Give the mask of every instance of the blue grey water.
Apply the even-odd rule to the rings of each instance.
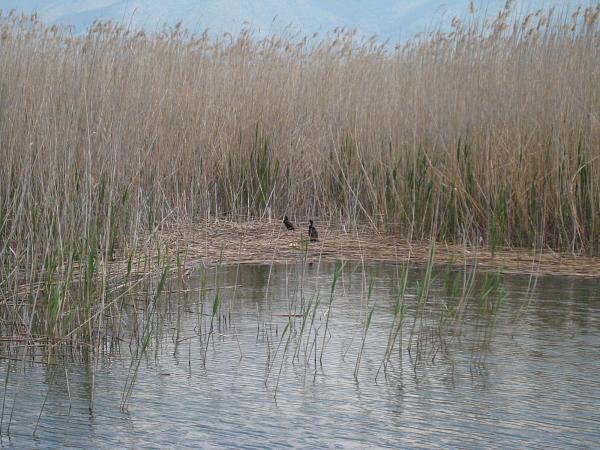
[[[388,264],[369,267],[349,263],[330,298],[333,264],[305,266],[242,266],[207,270],[208,286],[219,285],[221,328],[215,318],[212,339],[205,345],[216,290],[209,290],[204,300],[198,291],[199,279],[169,286],[173,293],[161,300],[156,315],[153,339],[141,362],[126,412],[120,410],[124,387],[132,363],[128,340],[123,341],[119,352],[86,358],[79,356],[54,365],[10,362],[0,354],[0,401],[3,405],[0,448],[552,448],[600,448],[600,292],[597,281],[573,278],[541,277],[534,283],[528,276],[504,276],[493,296],[500,306],[496,314],[482,312],[481,305],[492,298],[480,274],[460,324],[442,329],[438,317],[457,305],[465,281],[464,274],[436,271],[423,318],[415,321],[415,296],[425,272],[410,271],[406,299],[406,313],[401,336],[402,349],[395,348],[384,372],[382,363],[395,310],[399,269]],[[320,300],[311,327],[312,309],[301,340],[301,316],[285,331],[289,314],[316,302]],[[374,308],[356,380],[354,375],[368,313]],[[329,299],[333,299],[321,365],[319,361]],[[202,317],[199,308],[203,300],[205,304]]]

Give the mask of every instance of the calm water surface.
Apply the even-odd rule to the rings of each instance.
[[[326,448],[508,448],[587,448],[600,447],[600,292],[597,281],[565,278],[540,278],[532,292],[529,277],[503,277],[501,287],[488,295],[481,275],[460,324],[440,332],[442,312],[457,305],[464,274],[436,272],[425,313],[414,323],[416,286],[424,272],[410,271],[400,352],[397,345],[385,370],[380,370],[395,309],[398,274],[395,266],[378,266],[365,269],[374,282],[370,299],[367,294],[369,281],[360,266],[348,264],[335,290],[322,364],[319,363],[334,266],[242,266],[207,270],[208,287],[219,285],[221,321],[213,320],[214,337],[205,344],[216,290],[209,290],[204,300],[198,291],[199,278],[170,288],[177,292],[164,299],[156,314],[154,338],[142,360],[127,412],[121,412],[119,407],[132,360],[128,340],[122,341],[120,353],[87,360],[80,355],[54,367],[41,364],[12,364],[6,385],[8,361],[0,358],[0,385],[4,407],[0,448],[292,448],[301,447]],[[312,308],[300,340],[302,317],[294,317],[294,323],[286,329],[289,312],[299,313],[318,299],[319,303],[311,326]],[[365,317],[373,307],[373,315],[366,337],[357,381],[354,374],[363,339]],[[503,301],[497,314],[481,312],[480,297]]]

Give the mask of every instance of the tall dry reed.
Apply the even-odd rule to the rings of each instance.
[[[352,222],[367,220],[376,226],[423,237],[445,240],[485,242],[491,246],[538,246],[600,254],[600,6],[569,11],[536,12],[515,20],[509,7],[493,19],[454,19],[450,31],[429,33],[390,50],[389,46],[342,29],[323,36],[273,36],[262,39],[245,30],[236,36],[192,36],[178,26],[154,35],[133,32],[112,23],[96,23],[85,36],[73,36],[61,28],[44,26],[35,18],[6,14],[0,18],[0,292],[6,294],[76,263],[86,268],[78,282],[85,282],[103,262],[135,243],[139,230],[152,230],[166,219],[190,220],[224,214],[233,217],[321,216]],[[62,284],[75,283],[61,270]],[[61,300],[63,288],[51,295]]]

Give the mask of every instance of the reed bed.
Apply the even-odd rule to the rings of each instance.
[[[76,336],[97,341],[102,317],[119,306],[120,290],[129,289],[133,273],[161,274],[173,255],[179,265],[188,244],[200,257],[210,241],[189,235],[191,224],[225,217],[235,222],[291,217],[319,217],[321,222],[341,224],[324,233],[320,252],[385,259],[402,252],[401,241],[414,257],[420,249],[411,242],[433,241],[466,247],[484,245],[493,261],[506,248],[544,249],[545,258],[554,258],[554,274],[578,264],[577,272],[593,274],[594,260],[550,255],[546,249],[595,256],[600,253],[600,90],[600,5],[568,11],[535,12],[515,19],[508,7],[489,21],[475,15],[453,21],[451,31],[435,31],[394,47],[341,28],[320,36],[280,35],[258,39],[250,29],[233,36],[192,35],[178,26],[150,35],[111,23],[97,23],[84,36],[74,36],[64,29],[44,26],[35,16],[0,15],[0,287],[5,332],[21,336],[33,331],[52,337]],[[246,239],[225,234],[212,236],[213,227],[203,233],[220,252],[250,261],[265,259],[265,246],[274,247],[259,228]],[[298,250],[279,246],[275,256],[280,260]],[[161,252],[161,241],[176,245],[167,259]],[[367,223],[370,239],[353,238]],[[171,223],[181,224],[181,231],[165,233]],[[341,229],[348,231],[342,246],[336,244]],[[511,251],[515,271],[523,267]]]
[[[286,230],[280,221],[269,221],[235,222],[220,220],[208,222],[201,221],[195,224],[166,226],[154,234],[156,241],[155,248],[162,248],[163,255],[168,254],[175,255],[177,249],[185,248],[186,271],[201,264],[215,264],[220,261],[225,264],[264,264],[297,262],[310,263],[321,261],[362,261],[427,266],[430,256],[431,240],[410,240],[403,236],[386,233],[374,233],[369,225],[356,226],[350,231],[336,224],[317,223],[320,238],[318,242],[308,242],[307,228],[291,232]],[[479,272],[515,274],[573,276],[588,278],[600,278],[600,258],[559,253],[548,249],[535,250],[500,248],[492,252],[488,247],[446,243],[438,243],[432,264],[439,266],[471,267],[476,266]]]
[[[320,238],[318,242],[309,242],[306,230],[287,231],[281,221],[237,222],[218,220],[188,225],[166,223],[153,233],[140,234],[140,248],[129,249],[130,258],[116,258],[97,267],[91,280],[87,265],[75,263],[55,268],[51,279],[24,286],[10,295],[0,298],[0,359],[10,359],[54,362],[59,358],[81,352],[113,353],[125,346],[137,356],[143,354],[163,322],[172,323],[168,313],[155,314],[157,309],[169,310],[172,297],[179,316],[178,299],[194,303],[199,317],[197,336],[203,344],[205,359],[212,334],[222,334],[222,320],[226,327],[230,317],[231,302],[235,302],[238,279],[231,276],[234,270],[229,268],[229,278],[220,280],[218,275],[223,265],[239,268],[241,264],[269,266],[269,274],[276,263],[298,273],[298,285],[291,289],[296,293],[289,313],[283,315],[295,323],[295,319],[310,330],[319,322],[326,333],[336,283],[347,261],[362,262],[364,281],[365,320],[362,340],[366,339],[370,321],[377,299],[370,300],[374,280],[368,273],[364,263],[392,263],[398,268],[398,305],[386,353],[388,359],[401,332],[406,307],[407,271],[410,266],[426,268],[423,280],[417,281],[415,303],[429,302],[428,288],[434,270],[450,280],[460,277],[465,278],[458,286],[452,280],[448,298],[463,298],[452,314],[452,320],[445,316],[433,322],[447,333],[451,324],[457,328],[462,320],[462,309],[474,298],[497,288],[501,274],[530,274],[533,290],[539,275],[563,275],[597,278],[600,274],[600,259],[590,257],[576,257],[549,251],[530,252],[516,249],[500,249],[493,254],[486,248],[461,245],[439,244],[434,241],[416,241],[388,234],[374,234],[368,225],[358,226],[349,232],[340,226],[317,222]],[[319,296],[303,299],[305,268],[336,261],[327,303]],[[409,331],[418,339],[424,335],[431,341],[431,308],[437,311],[438,297]],[[301,341],[303,352],[316,358],[318,348],[321,361],[326,347],[325,335],[316,333]],[[473,291],[476,272],[486,281],[479,290]],[[264,322],[258,327],[273,333],[270,322]],[[269,276],[265,281],[265,300],[269,295]],[[264,320],[273,321],[282,314],[272,314]],[[214,272],[214,279],[207,280],[207,272]],[[360,367],[360,355],[356,364],[356,378]],[[324,273],[316,277],[328,278],[330,274]],[[130,394],[124,394],[123,406]],[[103,273],[110,273],[108,281]]]

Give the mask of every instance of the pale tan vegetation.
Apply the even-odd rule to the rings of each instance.
[[[351,226],[360,223],[408,237],[459,243],[485,243],[495,252],[496,247],[536,247],[598,255],[600,249],[600,37],[598,6],[567,12],[536,13],[514,20],[508,9],[485,23],[474,16],[453,22],[450,31],[430,33],[393,48],[374,39],[361,40],[355,33],[339,29],[325,36],[275,36],[258,39],[248,30],[236,36],[191,36],[178,27],[151,36],[108,23],[95,25],[85,36],[73,36],[63,29],[45,27],[34,18],[5,15],[0,19],[0,289],[5,303],[36,299],[42,294],[55,309],[44,313],[49,319],[75,307],[73,326],[87,321],[99,297],[104,308],[106,288],[97,286],[83,296],[90,309],[79,317],[78,302],[66,297],[72,284],[92,283],[102,262],[102,280],[110,279],[110,259],[129,256],[130,249],[139,247],[140,230],[156,230],[165,221],[191,221],[226,216],[232,219],[278,217],[286,213],[294,220],[321,217]],[[55,278],[60,273],[59,289],[49,282],[25,299],[12,295],[21,286]]]
[[[320,224],[318,242],[309,244],[307,230],[286,233],[279,222],[242,222],[220,221],[217,226],[212,222],[201,221],[193,224],[165,227],[154,235],[161,249],[175,253],[177,249],[185,249],[185,270],[189,271],[207,261],[214,262],[219,260],[228,265],[240,264],[289,263],[299,262],[318,263],[322,261],[361,261],[396,264],[426,266],[430,257],[431,242],[410,240],[387,234],[374,234],[369,225],[360,225],[349,232],[336,225]],[[600,258],[552,252],[547,250],[501,249],[492,253],[489,249],[444,243],[436,245],[434,262],[440,269],[450,265],[455,268],[476,267],[478,272],[513,274],[573,276],[583,278],[600,278]]]

